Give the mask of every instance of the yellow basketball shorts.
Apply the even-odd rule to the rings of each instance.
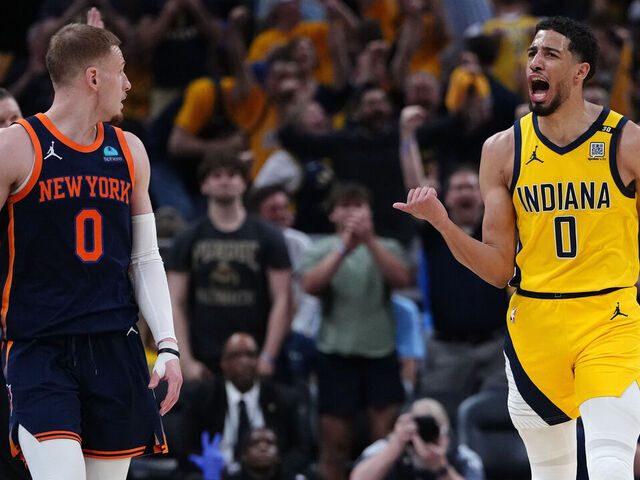
[[[579,406],[588,399],[606,396],[620,396],[632,382],[640,379],[640,308],[636,299],[636,287],[630,287],[599,295],[566,299],[539,299],[522,296],[517,293],[512,296],[507,314],[508,334],[505,341],[505,354],[509,362],[518,391],[533,410],[550,425],[557,424],[579,416]]]

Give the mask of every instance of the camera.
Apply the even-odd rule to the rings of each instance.
[[[417,425],[419,435],[424,442],[429,443],[436,443],[440,435],[440,428],[434,417],[430,415],[423,416],[415,416],[413,419]]]

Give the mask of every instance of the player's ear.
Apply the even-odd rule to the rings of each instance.
[[[98,85],[97,70],[95,67],[88,67],[85,71],[84,73],[85,81],[88,86],[93,89],[96,89]]]
[[[576,81],[583,82],[591,69],[590,64],[586,62],[582,62],[577,65],[577,67],[575,75],[575,79]]]

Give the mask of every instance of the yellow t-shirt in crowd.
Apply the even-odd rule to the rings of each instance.
[[[417,50],[413,55],[409,63],[409,72],[412,73],[420,71],[426,71],[438,78],[440,78],[442,71],[439,54],[444,50],[448,42],[446,39],[439,39],[433,34],[436,18],[433,14],[426,14],[422,16],[424,31],[424,38]]]
[[[399,12],[397,0],[374,0],[362,13],[362,17],[375,20],[380,24],[381,29],[384,39],[391,44],[395,42],[399,21]]]
[[[267,29],[256,37],[251,44],[246,59],[249,62],[255,62],[264,59],[271,50],[277,46],[283,46],[295,38],[306,37],[311,40],[315,48],[318,59],[318,65],[313,73],[314,79],[323,84],[330,85],[333,80],[333,67],[330,54],[328,41],[329,27],[326,22],[310,21],[298,23],[292,30],[286,32],[275,29]]]
[[[234,100],[232,93],[235,81],[232,77],[226,77],[221,80],[220,87],[221,99],[216,99],[217,93],[216,86],[212,79],[205,77],[194,80],[187,86],[183,104],[176,117],[174,123],[195,135],[202,134],[214,114],[215,109],[221,105],[227,118],[238,128],[248,135],[250,146],[254,159],[251,171],[251,179],[255,177],[267,159],[278,147],[276,131],[277,127],[277,113],[275,108],[267,99],[263,91],[258,85],[254,85],[246,99],[238,101]]]
[[[538,20],[535,16],[524,15],[505,16],[488,20],[484,25],[484,33],[491,35],[499,32],[502,36],[498,53],[493,69],[494,75],[501,83],[514,92],[520,94],[520,84],[519,79],[527,62],[527,50],[533,38],[533,33]]]

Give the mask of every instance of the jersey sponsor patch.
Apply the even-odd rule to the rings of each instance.
[[[589,160],[604,160],[605,154],[605,142],[590,142],[589,155]]]
[[[103,157],[105,162],[119,162],[123,161],[123,157],[119,154],[118,150],[111,146],[105,146],[103,150]]]

